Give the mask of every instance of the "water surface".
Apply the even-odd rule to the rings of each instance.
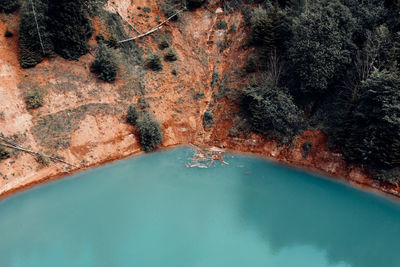
[[[100,266],[227,267],[304,267],[400,267],[400,203],[335,182],[249,156],[227,155],[228,166],[217,166],[209,169],[187,168],[183,164],[192,153],[190,148],[179,148],[173,150],[149,154],[118,162],[74,175],[68,178],[41,186],[0,201],[0,266],[46,267],[65,266]]]

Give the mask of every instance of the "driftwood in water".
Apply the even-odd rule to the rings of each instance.
[[[32,155],[36,157],[42,157],[43,155],[41,153],[29,150],[22,147],[16,144],[1,136],[0,135],[0,140],[4,142],[5,143],[0,143],[0,145],[5,147],[13,149],[27,153]],[[45,155],[45,157],[49,158],[51,160],[56,162],[60,162],[68,165],[72,167],[78,167],[74,165],[70,163],[69,163],[58,157],[53,156],[49,156]]]
[[[229,164],[223,160],[223,158],[222,154],[224,150],[215,147],[209,148],[200,148],[196,146],[192,145],[192,147],[196,149],[196,151],[192,158],[189,159],[190,161],[191,162],[186,164],[186,167],[190,167],[207,168],[219,161],[224,164]]]

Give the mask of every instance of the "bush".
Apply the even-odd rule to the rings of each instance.
[[[158,45],[159,49],[164,50],[164,49],[169,47],[170,46],[169,42],[166,38],[162,38],[159,43]]]
[[[166,53],[164,59],[167,61],[176,61],[178,59],[177,56],[176,52],[173,48],[169,48]]]
[[[308,157],[308,156],[311,152],[312,148],[312,143],[311,141],[307,141],[302,144],[303,153],[303,157],[304,159]]]
[[[28,109],[35,109],[43,106],[44,102],[43,95],[43,93],[36,89],[37,90],[34,90],[26,92],[25,98],[25,102],[27,106]]]
[[[226,29],[227,27],[227,23],[223,20],[219,20],[217,24],[217,29]]]
[[[163,136],[160,123],[152,117],[151,113],[146,112],[142,112],[139,120],[137,121],[136,128],[139,133],[141,146],[144,151],[148,152],[153,150],[160,146],[163,140]]]
[[[139,116],[139,112],[137,110],[136,105],[132,104],[128,106],[128,108],[126,120],[129,123],[133,125],[135,125]]]
[[[5,37],[9,38],[13,37],[14,34],[7,28],[5,32]]]
[[[9,13],[11,13],[15,11],[19,8],[19,1],[17,0],[0,0],[0,12]]]
[[[190,9],[194,9],[199,7],[206,1],[204,0],[187,0],[187,7]]]
[[[162,70],[163,67],[162,66],[161,60],[159,56],[160,55],[154,54],[156,53],[151,53],[148,57],[145,62],[147,68],[148,68],[154,71],[158,71]]]
[[[257,54],[252,53],[247,56],[245,67],[246,72],[251,73],[257,71],[258,67],[258,58]]]
[[[0,145],[0,160],[5,159],[10,157],[10,153],[9,153],[4,146]]]
[[[210,109],[206,111],[205,111],[203,115],[203,124],[204,128],[208,129],[211,128],[214,120],[214,116],[213,111],[214,110]]]
[[[263,85],[251,84],[244,90],[242,98],[242,106],[245,113],[253,130],[266,135],[272,138],[276,138],[284,142],[287,142],[289,137],[293,136],[296,132],[300,125],[301,118],[300,115],[301,113],[293,101],[292,97],[284,90],[273,84],[271,80],[267,79]]]
[[[116,56],[114,50],[110,48],[106,45],[104,43],[100,43],[97,50],[95,58],[90,67],[91,72],[96,74],[98,78],[102,80],[107,82],[111,82],[115,81],[118,69]]]
[[[182,9],[184,5],[182,2],[182,0],[164,0],[161,4],[161,10],[164,14],[166,17],[170,17],[175,14],[178,10]],[[170,21],[177,21],[179,18],[179,14],[170,19],[172,20]]]

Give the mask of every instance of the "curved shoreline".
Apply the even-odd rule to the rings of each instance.
[[[260,152],[248,151],[243,151],[231,148],[223,148],[224,152],[251,156],[269,160],[277,164],[303,171],[319,176],[325,176],[323,178],[339,181],[356,188],[376,193],[382,196],[385,196],[398,201],[400,200],[400,193],[395,193],[387,190],[383,187],[374,186],[373,179],[368,180],[371,183],[361,182],[355,179],[351,179],[348,177],[334,175],[326,171],[313,167],[308,166],[299,162],[290,162],[269,156],[266,155]],[[72,170],[68,172],[61,172],[44,176],[32,181],[14,186],[0,193],[0,201],[5,199],[11,196],[49,182],[55,181],[74,174],[111,163],[119,160],[126,159],[140,155],[145,154],[145,152],[141,151],[134,151],[130,154],[126,156],[122,156],[103,160],[93,164]],[[194,149],[201,148],[210,148],[215,146],[188,143],[186,144],[176,144],[162,147],[153,152],[157,152],[183,146],[187,146]]]

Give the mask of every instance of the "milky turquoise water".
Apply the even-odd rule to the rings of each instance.
[[[352,188],[342,184],[274,164],[262,159],[247,156],[227,155],[228,166],[217,166],[209,169],[185,168],[184,163],[193,152],[188,148],[179,148],[173,150],[145,155],[122,161],[88,171],[17,194],[0,202],[0,266],[56,267],[61,266],[100,266],[227,267],[285,267],[400,267],[400,203]]]

